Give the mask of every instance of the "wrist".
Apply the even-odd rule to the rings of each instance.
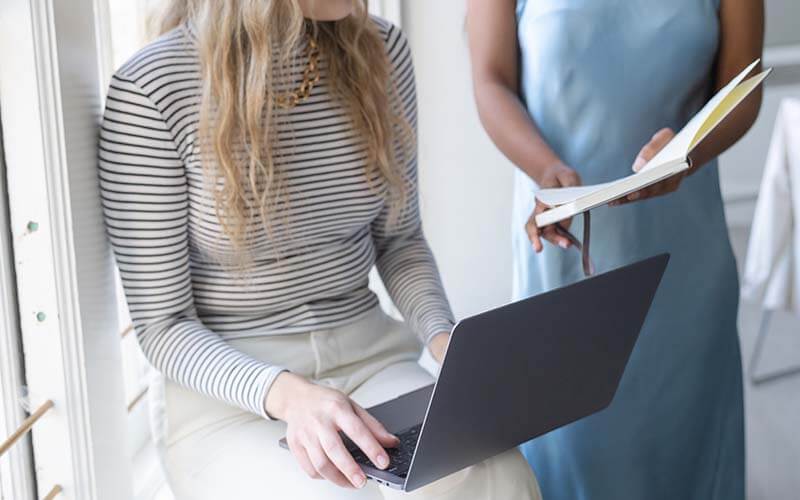
[[[291,402],[306,385],[311,384],[307,380],[300,376],[287,371],[278,375],[266,396],[264,403],[264,409],[269,416],[276,419],[285,421],[290,409]]]
[[[435,335],[428,341],[427,347],[434,359],[440,363],[443,361],[449,340],[449,332],[441,332]]]
[[[541,163],[537,168],[531,168],[532,176],[531,176],[535,183],[541,187],[551,187],[549,185],[551,180],[557,177],[557,173],[563,169],[569,169],[571,168],[558,158],[554,158],[546,163]]]

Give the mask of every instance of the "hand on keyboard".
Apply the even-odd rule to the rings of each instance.
[[[421,423],[396,434],[399,440],[399,444],[395,447],[386,449],[390,459],[389,467],[383,470],[405,478],[408,472],[419,435]],[[361,464],[375,466],[357,446],[347,440],[347,446],[356,462]]]

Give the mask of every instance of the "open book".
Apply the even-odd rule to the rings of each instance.
[[[745,69],[715,95],[710,100],[664,148],[636,173],[611,182],[593,185],[538,190],[535,195],[538,201],[551,208],[537,215],[535,220],[538,227],[543,227],[560,221],[615,200],[688,169],[690,165],[689,156],[701,141],[769,75],[771,68],[745,80],[757,65],[760,60],[756,60]]]

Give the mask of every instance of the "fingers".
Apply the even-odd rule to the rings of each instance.
[[[671,193],[677,190],[686,174],[678,174],[635,192],[631,193],[624,197],[609,203],[609,206],[620,206],[635,201],[639,201]]]
[[[338,433],[331,429],[326,429],[321,431],[319,437],[321,446],[328,458],[339,472],[339,476],[343,476],[353,487],[359,488],[363,487],[366,481],[366,476],[347,449]],[[332,477],[336,478],[337,474],[327,471]],[[325,472],[320,471],[324,477],[330,479]]]
[[[366,476],[346,445],[342,433],[347,435],[378,468],[385,469],[391,461],[384,447],[397,446],[398,440],[381,423],[339,391],[311,385],[309,390],[303,391],[295,397],[299,398],[286,414],[288,419],[287,440],[290,449],[300,466],[309,477],[316,479],[323,478],[341,487],[363,487],[366,483]]]
[[[348,488],[353,487],[353,483],[343,475],[339,468],[330,460],[328,454],[319,441],[305,447],[310,461],[312,465],[319,475],[340,487]]]
[[[649,188],[643,188],[642,190],[636,191],[625,196],[619,199],[613,201],[609,203],[609,206],[614,207],[623,205],[628,204],[635,201],[639,201],[654,196],[652,191],[649,190]]]
[[[535,216],[549,209],[537,201],[533,212],[526,222],[525,226],[525,230],[535,252],[540,253],[543,249],[543,240],[547,241],[564,249],[569,248],[571,244],[570,240],[558,232],[553,225],[539,228],[535,221]],[[561,187],[578,186],[582,184],[579,174],[573,169],[561,163],[559,163],[548,170],[544,179],[536,180],[540,186],[550,188]],[[569,228],[572,219],[570,219],[559,222],[565,228]]]
[[[558,246],[563,249],[567,249],[571,244],[570,240],[566,237],[559,233],[556,229],[555,225],[550,225],[543,228],[542,233],[543,238],[547,241],[554,245]]]
[[[536,253],[540,253],[543,249],[543,245],[539,235],[539,229],[536,224],[535,219],[536,212],[534,211],[529,217],[525,225],[525,230],[531,243]]]
[[[679,187],[683,178],[683,175],[676,175],[649,186],[638,192],[632,193],[627,197],[631,201],[642,200],[664,195],[676,191]],[[632,197],[632,199],[630,195],[636,195]]]
[[[356,403],[352,402],[352,406],[357,415],[369,429],[373,435],[384,448],[391,448],[397,446],[399,443],[399,439],[387,430],[382,423]]]
[[[338,421],[339,428],[351,439],[378,468],[385,469],[389,464],[389,459],[388,455],[382,446],[361,418],[354,413],[349,415],[341,416]]]
[[[554,245],[558,246],[563,249],[566,249],[570,247],[572,243],[568,238],[559,232],[554,224],[537,229],[542,238]],[[571,218],[558,222],[564,229],[568,229],[571,224]],[[536,209],[535,214],[542,212],[547,208],[540,204]],[[535,223],[535,216],[534,218],[534,225]]]
[[[311,479],[320,479],[322,477],[312,463],[304,446],[295,439],[286,438],[291,452],[303,470]]]
[[[539,228],[535,221],[535,216],[547,210],[544,205],[537,203],[536,208],[526,222],[525,229],[529,239],[536,253],[540,253],[543,249],[542,238],[552,244],[565,249],[570,247],[571,243],[569,239],[557,232],[554,225],[545,226],[544,228]],[[563,227],[568,228],[571,223],[571,219],[560,221]]]
[[[649,142],[642,147],[635,160],[632,168],[636,173],[659,152],[675,135],[671,129],[667,128],[663,128],[655,133]]]
[[[675,136],[674,132],[671,128],[665,127],[655,133],[653,137],[652,136],[652,141],[656,146],[659,151]]]

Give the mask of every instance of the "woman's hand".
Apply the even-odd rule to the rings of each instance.
[[[625,197],[613,201],[608,204],[611,206],[616,206],[635,201],[664,195],[676,191],[689,171],[685,171],[629,194]],[[676,133],[671,128],[663,128],[657,132],[645,146],[640,151],[632,167],[633,171],[637,172],[672,140]]]
[[[287,441],[291,452],[308,476],[315,479],[324,478],[339,486],[361,488],[366,484],[366,476],[347,449],[339,433],[343,432],[367,455],[376,467],[384,470],[389,464],[389,457],[384,448],[395,447],[399,440],[390,433],[371,415],[341,392],[314,384],[295,374],[284,372],[276,379],[265,401],[265,408],[268,414],[287,423]]]
[[[437,362],[441,365],[443,361],[449,340],[450,335],[449,332],[444,332],[437,334],[432,338],[428,344],[428,348],[431,354]]]
[[[543,250],[542,238],[553,244],[565,249],[571,245],[569,239],[557,232],[554,224],[540,229],[536,224],[535,217],[549,208],[537,201],[534,210],[526,222],[525,228],[534,249],[538,253]],[[581,185],[581,180],[577,172],[562,163],[558,163],[546,169],[536,180],[540,188],[555,188]],[[571,223],[571,218],[560,222],[561,226],[568,230]]]

